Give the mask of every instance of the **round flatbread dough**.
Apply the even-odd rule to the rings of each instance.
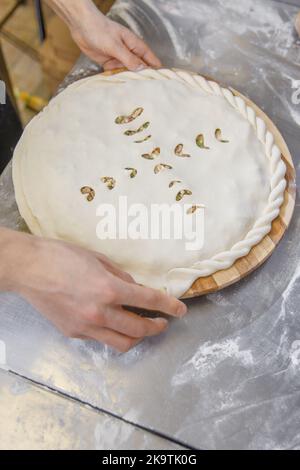
[[[16,197],[21,214],[34,234],[70,241],[105,254],[133,276],[137,282],[157,288],[163,288],[177,296],[183,295],[196,278],[230,266],[238,257],[243,256],[270,230],[270,223],[278,214],[285,185],[284,178],[285,168],[277,148],[262,123],[242,99],[234,97],[231,92],[201,77],[184,72],[161,70],[136,73],[125,72],[112,77],[96,76],[75,83],[57,97],[27,126],[15,152],[13,170]],[[138,204],[150,214],[154,205],[164,204],[198,208],[204,211],[204,242],[201,249],[187,250],[186,239],[122,238],[120,225],[114,238],[99,239],[100,208],[104,203],[115,209],[118,224],[122,218],[130,221]],[[127,218],[123,208],[119,218],[120,201],[126,202],[133,212]],[[178,193],[185,190],[189,191],[178,201]]]

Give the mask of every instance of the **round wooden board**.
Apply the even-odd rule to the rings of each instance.
[[[258,244],[253,247],[247,255],[239,259],[229,268],[225,270],[220,270],[209,276],[198,278],[182,298],[186,299],[214,292],[224,288],[238,281],[255,270],[271,255],[287,229],[292,217],[295,205],[296,191],[296,174],[292,158],[286,143],[276,126],[268,116],[254,103],[249,99],[234,89],[230,88],[234,94],[243,98],[249,106],[251,106],[259,117],[264,120],[268,129],[274,136],[277,145],[281,151],[282,158],[287,167],[286,178],[287,184],[284,197],[279,216],[273,221],[271,231]],[[107,72],[102,75],[113,75],[123,71],[126,69],[119,69]],[[210,77],[204,76],[207,79],[218,82]]]

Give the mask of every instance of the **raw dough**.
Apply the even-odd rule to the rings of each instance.
[[[183,71],[163,70],[147,70],[139,73],[126,72],[110,77],[99,75],[75,83],[57,97],[27,126],[15,152],[13,166],[13,173],[16,197],[21,214],[34,234],[66,240],[104,253],[133,275],[137,282],[157,288],[164,288],[178,297],[184,294],[196,278],[227,268],[238,258],[244,255],[269,232],[272,220],[278,215],[285,187],[285,167],[273,137],[266,129],[264,123],[244,101],[213,82],[209,82],[200,76]],[[193,195],[185,197],[184,203],[205,204],[204,246],[201,250],[187,251],[185,247],[186,240],[99,240],[96,235],[96,228],[99,218],[95,215],[98,204],[105,202],[118,206],[119,196],[127,196],[129,204],[141,203],[149,208],[151,203],[163,203],[174,204],[176,195],[181,188],[189,188]],[[130,123],[119,125],[115,123],[116,116],[127,115],[139,106],[144,109],[142,115]],[[124,135],[124,131],[136,128],[149,121],[151,125],[142,132],[132,137]],[[95,198],[89,202],[80,190],[84,185],[95,189]],[[151,153],[158,146],[162,151],[154,161],[142,158],[140,154]],[[155,175],[152,167],[161,162],[173,168]],[[177,144],[183,144],[183,152],[192,155],[188,158],[180,158],[173,153]],[[113,177],[117,183],[112,191],[100,179],[106,176]],[[200,134],[204,135],[206,149],[198,148],[194,138]],[[215,135],[217,128],[229,142],[220,142]],[[137,145],[134,140],[151,134],[151,139]],[[133,179],[124,168],[136,168],[137,176]],[[182,180],[182,186],[169,187],[170,180]]]

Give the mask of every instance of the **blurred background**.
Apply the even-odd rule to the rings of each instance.
[[[42,1],[36,0],[0,0],[0,47],[2,51],[0,59],[0,68],[2,75],[7,77],[5,81],[10,84],[10,94],[13,94],[18,111],[23,125],[27,124],[36,112],[46,104],[66,75],[73,66],[80,53],[78,48],[73,41],[68,29],[61,19]],[[106,14],[113,4],[115,0],[95,0],[94,3]]]

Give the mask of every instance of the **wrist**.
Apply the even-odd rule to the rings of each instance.
[[[29,266],[33,256],[35,237],[8,229],[0,226],[0,291],[9,291],[20,292],[22,284],[26,276],[26,267]]]
[[[75,31],[82,28],[86,25],[89,18],[94,18],[95,14],[100,15],[105,21],[105,17],[91,0],[46,0],[53,9],[66,23],[71,30]]]

